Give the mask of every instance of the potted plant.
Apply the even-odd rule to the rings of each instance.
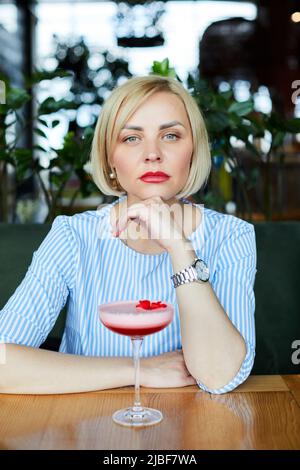
[[[284,167],[285,155],[283,151],[285,138],[300,132],[300,119],[286,119],[274,113],[267,114],[255,112],[252,98],[244,102],[238,102],[234,99],[232,90],[217,92],[205,82],[189,74],[187,82],[187,87],[202,110],[209,133],[213,164],[208,186],[204,190],[192,196],[195,201],[203,202],[209,207],[226,212],[228,203],[236,203],[236,214],[251,220],[253,211],[249,195],[260,183],[262,190],[262,211],[264,219],[268,220],[272,219],[272,195],[273,189],[270,178],[270,167],[276,158]],[[18,148],[18,138],[25,124],[19,116],[22,108],[31,98],[26,90],[12,88],[7,80],[7,103],[0,105],[1,128],[0,133],[0,171],[1,211],[2,221],[9,221],[8,197],[8,166],[14,167],[16,177],[16,184],[34,174],[46,202],[48,210],[45,220],[50,222],[58,213],[70,213],[74,204],[79,197],[85,198],[94,193],[99,193],[85,167],[88,161],[91,141],[93,134],[93,125],[77,130],[76,126],[65,135],[61,149],[51,149],[52,156],[47,167],[41,166],[40,157],[50,151],[46,146],[47,130],[57,126],[59,122],[54,113],[62,109],[77,109],[80,104],[80,99],[66,100],[59,100],[49,97],[36,106],[37,111],[34,132],[41,140],[45,140],[45,145],[39,143],[32,148]],[[45,80],[68,76],[69,72],[58,69],[52,72],[36,71],[27,83],[31,86]],[[170,68],[168,58],[160,62],[154,61],[150,73],[173,77],[181,81],[173,67]],[[264,152],[259,143],[267,131],[272,135],[268,152]],[[15,122],[20,122],[18,132],[13,139],[8,140],[8,135]],[[61,199],[68,190],[68,206],[61,206]],[[249,171],[244,166],[246,154],[253,164]],[[237,148],[233,143],[232,138],[238,139],[243,145],[243,149]],[[77,182],[74,188],[67,185],[75,178]]]
[[[300,132],[300,118],[287,119],[274,112],[268,114],[255,111],[253,97],[243,102],[238,102],[234,98],[232,89],[222,92],[215,91],[207,82],[188,74],[187,85],[189,90],[202,110],[209,134],[213,165],[208,187],[205,193],[201,192],[194,196],[195,200],[203,202],[209,206],[222,211],[226,211],[226,204],[233,199],[233,184],[236,189],[236,195],[237,213],[246,218],[252,219],[252,209],[249,194],[251,190],[257,186],[259,180],[261,180],[262,194],[262,210],[265,220],[271,220],[273,215],[272,195],[274,190],[270,176],[271,165],[274,161],[279,163],[281,170],[285,160],[284,144],[286,139]],[[167,58],[161,62],[153,62],[152,73],[174,77],[181,81],[174,69],[169,67],[169,62]],[[269,149],[265,152],[260,144],[267,131],[269,135]],[[246,173],[244,164],[245,156],[250,157],[253,163],[250,172]],[[235,146],[232,138],[239,141],[242,145],[242,149]]]
[[[107,51],[100,51],[96,54],[101,55],[102,65],[94,69],[89,69],[88,62],[90,52],[83,40],[66,43],[56,41],[56,49],[57,67],[51,71],[36,70],[31,77],[27,77],[25,89],[13,88],[6,76],[2,77],[7,89],[7,102],[0,106],[0,197],[1,204],[0,213],[0,221],[14,221],[17,213],[23,211],[22,219],[28,219],[28,209],[34,205],[27,200],[20,202],[21,207],[17,209],[16,196],[18,185],[33,175],[37,185],[37,190],[43,198],[47,208],[44,221],[50,221],[60,213],[72,213],[74,205],[96,193],[101,203],[101,196],[88,171],[88,162],[93,129],[98,116],[95,112],[95,104],[99,109],[104,100],[103,95],[114,87],[121,76],[131,76],[126,61],[113,56]],[[28,91],[32,87],[37,87],[46,79],[49,83],[58,78],[70,80],[70,92],[68,98],[57,100],[50,96],[40,102]],[[33,121],[34,134],[40,140],[31,148],[25,148],[19,145],[20,137],[28,125],[22,117],[23,106],[30,100],[34,100],[36,112]],[[49,143],[49,132],[60,124],[59,112],[76,111],[69,121],[69,126],[61,148],[53,148]],[[77,112],[82,105],[86,106],[85,97],[88,93],[90,98],[89,104],[93,118],[92,124],[82,128],[77,121]],[[100,90],[95,81],[104,70],[110,75],[104,80]],[[40,162],[48,161],[46,166]],[[18,127],[13,126],[17,121]]]

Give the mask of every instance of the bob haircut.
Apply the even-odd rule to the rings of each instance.
[[[211,158],[207,132],[204,120],[197,104],[194,99],[178,80],[168,77],[152,74],[153,75],[134,77],[129,79],[124,83],[114,89],[106,100],[98,118],[92,143],[90,161],[92,178],[102,194],[120,196],[127,193],[120,185],[117,178],[111,179],[109,175],[113,169],[110,163],[110,158],[122,128],[141,104],[156,92],[168,92],[176,95],[183,101],[189,120],[192,132],[193,148],[189,175],[185,185],[176,198],[185,198],[199,191],[207,182],[211,168]]]

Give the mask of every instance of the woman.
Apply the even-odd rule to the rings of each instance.
[[[100,323],[97,312],[98,304],[117,300],[146,299],[169,301],[176,307],[174,320],[164,331],[145,337],[141,355],[141,385],[147,387],[180,387],[197,383],[204,390],[215,394],[231,391],[247,378],[252,368],[255,354],[254,310],[255,304],[253,289],[256,270],[256,252],[254,226],[234,216],[225,215],[190,202],[186,197],[195,193],[206,183],[211,166],[207,134],[202,116],[194,100],[184,87],[174,79],[152,75],[132,78],[114,90],[106,101],[96,126],[91,155],[91,166],[94,180],[102,193],[119,196],[116,201],[99,209],[74,215],[56,217],[49,233],[33,256],[32,262],[23,281],[0,313],[0,339],[6,352],[6,359],[1,367],[0,382],[2,393],[67,393],[126,386],[134,383],[130,338],[112,333]],[[66,325],[59,353],[38,349],[48,335],[68,298],[69,302]]]

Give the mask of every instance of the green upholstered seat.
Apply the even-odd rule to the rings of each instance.
[[[255,286],[256,310],[255,316],[256,326],[256,360],[251,374],[285,374],[300,373],[300,365],[292,364],[292,342],[300,338],[300,222],[259,222],[255,224],[257,247],[257,272]],[[27,224],[23,225],[5,224],[0,224],[0,310],[22,280],[31,261],[33,251],[36,250],[50,229],[50,224]],[[42,347],[57,350],[65,324],[66,306],[59,316],[55,326]]]
[[[300,373],[300,365],[292,363],[292,354],[296,351],[292,347],[292,343],[296,340],[300,340],[300,222],[294,221],[283,221],[281,222],[256,222],[255,226],[257,249],[257,271],[255,285],[256,309],[255,313],[256,327],[256,360],[251,374],[287,374]]]
[[[51,224],[8,224],[0,223],[0,309],[2,308],[13,293],[24,277],[32,258],[33,253],[39,246],[51,228]],[[66,306],[61,312],[53,329],[49,335],[47,340],[42,347],[54,350],[58,350],[59,345],[63,333],[66,315]]]

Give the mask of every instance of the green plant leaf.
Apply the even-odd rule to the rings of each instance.
[[[63,109],[77,109],[79,105],[74,102],[62,99],[60,100],[55,100],[53,97],[49,97],[43,101],[40,105],[38,111],[39,116],[48,114],[55,113]]]
[[[56,187],[60,187],[61,185],[69,180],[72,174],[72,170],[67,170],[65,169],[59,173],[57,172],[51,172],[49,176],[50,182],[56,186]]]
[[[37,118],[37,120],[38,122],[46,127],[50,127],[48,125],[48,122],[45,120],[40,118]]]
[[[188,72],[187,83],[188,89],[190,90],[195,88],[195,80],[193,76],[189,73]]]
[[[227,101],[231,99],[232,99],[233,95],[233,93],[232,89],[229,89],[229,90],[221,92],[219,92],[219,96],[220,95]]]
[[[236,114],[231,113],[228,115],[229,123],[230,125],[233,129],[237,127],[241,124],[243,125],[242,122],[241,117]]]
[[[60,124],[60,120],[53,120],[51,124],[52,128],[54,128]]]
[[[170,59],[166,58],[161,62],[158,61],[154,61],[152,65],[150,74],[154,74],[176,78],[177,78],[177,75],[174,68],[170,68],[169,65],[169,60]]]
[[[21,148],[16,148],[13,155],[15,162],[16,175],[18,182],[19,182],[30,176],[32,174],[33,162],[33,153],[31,149]]]
[[[8,156],[7,150],[5,149],[0,149],[0,161],[6,161]]]
[[[278,131],[273,137],[272,143],[272,147],[273,149],[277,149],[279,147],[283,144],[286,133],[281,131]]]
[[[41,151],[44,153],[46,153],[49,151],[40,145],[34,145],[33,148],[34,149]]]
[[[6,99],[6,103],[7,107],[15,110],[20,108],[31,99],[30,95],[24,90],[23,89],[15,88],[10,88],[7,92]]]
[[[229,119],[228,115],[224,112],[214,112],[210,111],[210,112],[206,114],[206,121],[208,129],[211,132],[219,132],[225,130],[229,125]]]
[[[60,78],[69,77],[73,77],[72,73],[65,70],[59,69],[52,71],[39,70],[35,70],[30,77],[26,77],[25,80],[26,86],[31,86],[31,85],[39,83],[44,80],[51,80],[58,77]]]
[[[34,132],[38,135],[42,137],[47,139],[49,137],[39,128],[34,128]]]
[[[0,115],[4,115],[8,114],[8,113],[10,110],[8,105],[6,104],[0,104]]]
[[[232,93],[232,92],[228,91],[230,92],[219,93],[215,94],[214,100],[216,108],[223,111],[227,111],[228,106]]]
[[[16,159],[19,163],[22,162],[26,162],[28,165],[31,161],[33,156],[33,153],[31,149],[23,148],[16,148],[14,151],[14,155]]]
[[[60,174],[54,173],[50,173],[49,178],[50,181],[54,186],[59,187],[61,184],[63,180]]]
[[[249,99],[249,100],[242,102],[236,102],[230,105],[229,109],[228,107],[228,112],[237,114],[239,116],[244,116],[248,114],[253,111],[254,107],[254,104],[253,99]]]
[[[85,128],[83,135],[83,139],[85,140],[86,139],[92,139],[94,135],[94,130],[93,128],[89,126],[90,127]]]
[[[161,70],[163,74],[164,72],[164,74],[168,72],[169,68],[169,60],[170,59],[166,58],[160,63],[161,65]]]

